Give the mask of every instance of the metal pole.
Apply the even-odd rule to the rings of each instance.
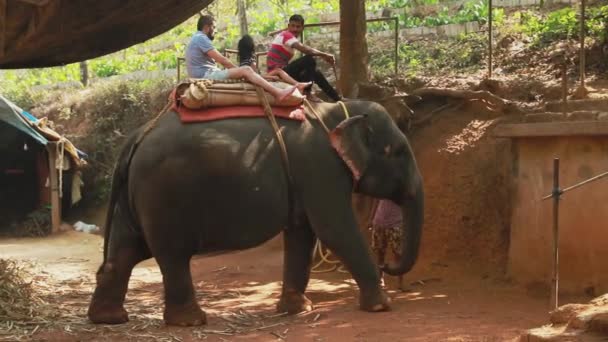
[[[488,78],[492,78],[492,0],[488,0],[489,2],[488,9],[489,7],[488,20]]]
[[[399,21],[398,17],[395,17],[395,33],[394,40],[395,38],[394,55],[394,72],[396,76],[398,72],[398,54],[399,34]]]
[[[562,112],[565,114],[567,111],[568,104],[567,103],[568,86],[567,73],[567,62],[565,57],[562,66],[562,102],[563,100],[562,108]]]
[[[585,0],[581,0],[580,19],[580,86],[582,91],[585,87],[585,46],[584,42],[585,36]]]
[[[559,277],[559,255],[558,251],[559,241],[559,228],[558,224],[559,212],[559,200],[562,193],[561,189],[559,187],[559,158],[555,158],[553,164],[553,205],[553,271],[551,295],[551,305],[552,309],[556,309],[558,305]]]

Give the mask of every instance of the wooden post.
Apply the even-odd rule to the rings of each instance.
[[[581,0],[580,16],[579,20],[580,24],[579,34],[580,38],[579,59],[579,65],[580,83],[573,96],[578,99],[582,99],[587,97],[588,92],[585,86],[585,30],[585,0]]]
[[[488,26],[488,78],[491,79],[492,77],[492,0],[487,0],[489,1]]]
[[[395,22],[395,28],[394,43],[395,47],[394,54],[394,74],[397,75],[398,73],[398,57],[399,37],[399,19],[400,18],[396,17],[394,18]]]
[[[56,164],[57,152],[56,148],[57,144],[53,142],[49,142],[47,145],[47,149],[49,162],[49,176],[50,184],[51,192],[50,190],[51,204],[51,215],[52,229],[51,233],[55,233],[59,232],[61,223],[61,204],[59,191],[58,178],[58,171],[56,168]]]
[[[7,1],[5,0],[0,0],[0,57],[3,57],[5,53],[6,29],[7,13]]]

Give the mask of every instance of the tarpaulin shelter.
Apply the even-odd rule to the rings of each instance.
[[[144,41],[165,32],[208,6],[214,0],[159,0],[155,1],[139,0],[0,0],[0,69],[31,68],[55,66],[82,61],[114,52]],[[53,211],[53,230],[58,229],[60,221],[60,193],[63,177],[48,170],[56,170],[56,162],[64,159],[57,157],[58,151],[66,150],[77,165],[79,158],[74,147],[44,125],[44,120],[38,120],[15,106],[0,96],[0,158],[4,164],[0,164],[0,182],[6,182],[15,188],[18,183],[24,185],[23,191],[39,195],[38,200],[31,199],[28,205],[35,206],[45,196],[43,184],[50,186],[50,195]],[[21,183],[14,181],[20,169],[10,166],[17,162],[29,167],[22,167],[24,174]],[[44,174],[45,164],[50,184]],[[0,184],[0,190],[5,189],[4,184]]]
[[[159,35],[187,19],[209,5],[212,0],[89,0],[0,0],[0,69],[56,66],[86,60],[117,51]]]
[[[39,119],[24,111],[4,97],[0,95],[0,227],[1,227],[33,210],[51,204],[53,230],[57,230],[60,223],[62,206],[66,209],[80,199],[80,174],[77,169],[86,163],[82,158],[84,154],[76,149],[67,139],[46,126],[46,119]]]

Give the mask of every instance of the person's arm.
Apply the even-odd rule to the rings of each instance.
[[[320,57],[332,65],[335,64],[335,59],[333,55],[328,53],[323,52],[303,44],[299,42],[296,42],[291,46],[295,49],[307,55],[315,56],[319,56]]]
[[[221,55],[217,50],[213,49],[206,52],[208,56],[212,58],[216,62],[222,65],[228,69],[237,67],[229,60],[229,59],[222,55]]]

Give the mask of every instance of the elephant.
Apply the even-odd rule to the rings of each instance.
[[[277,306],[278,311],[292,314],[312,310],[312,302],[304,295],[310,276],[313,249],[317,239],[334,253],[348,269],[359,288],[359,305],[362,310],[372,312],[390,310],[390,300],[380,285],[379,269],[391,275],[402,275],[410,270],[417,259],[422,230],[424,210],[423,182],[410,144],[383,107],[375,102],[353,100],[341,104],[331,103],[311,104],[319,115],[303,121],[278,118],[288,155],[291,183],[285,175],[280,150],[274,132],[265,117],[243,118],[183,124],[175,112],[169,111],[157,121],[152,129],[140,128],[128,137],[118,158],[114,171],[106,224],[103,260],[96,274],[96,286],[89,306],[88,317],[93,323],[120,324],[129,320],[123,305],[133,267],[144,259],[155,258],[162,274],[165,295],[164,320],[167,325],[192,326],[206,324],[206,316],[196,301],[190,269],[190,260],[195,255],[206,255],[253,248],[283,232],[284,260],[282,289]],[[388,265],[377,265],[357,224],[351,202],[354,193],[392,200],[400,206],[404,215],[403,254],[401,259]],[[293,193],[293,215],[289,214],[288,191]],[[139,139],[144,129],[147,135]]]

